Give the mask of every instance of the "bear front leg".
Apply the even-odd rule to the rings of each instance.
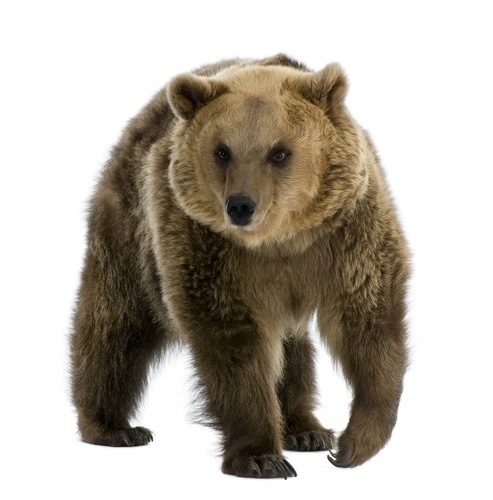
[[[355,293],[348,300],[341,318],[340,331],[335,333],[335,338],[329,338],[328,342],[332,353],[340,363],[345,377],[353,389],[353,395],[349,423],[338,439],[337,449],[331,452],[328,457],[329,461],[337,467],[354,467],[362,464],[380,451],[389,440],[396,421],[398,408],[403,386],[403,379],[407,364],[406,330],[404,323],[404,305],[394,303],[392,307],[380,307],[370,311],[355,299]],[[320,324],[321,333],[324,333],[323,318]]]
[[[144,445],[152,441],[152,433],[144,427],[131,427],[129,420],[135,415],[140,397],[145,387],[149,366],[164,347],[166,337],[160,326],[153,322],[148,305],[141,299],[142,293],[136,288],[137,278],[131,274],[132,267],[130,263],[116,274],[116,259],[102,262],[99,256],[89,250],[86,260],[74,321],[71,343],[72,398],[78,414],[78,425],[83,441],[93,444],[112,446],[135,446]]]
[[[283,422],[282,415],[275,389],[278,368],[282,361],[282,352],[280,340],[266,337],[254,327],[239,327],[226,332],[202,333],[194,336],[191,340],[192,351],[206,403],[207,413],[213,424],[222,433],[223,457],[222,472],[242,477],[271,478],[296,476],[295,470],[282,455]]]
[[[277,390],[285,421],[284,448],[293,451],[311,451],[328,450],[332,448],[334,441],[333,431],[323,427],[313,413],[317,404],[316,395],[316,383],[314,359],[315,351],[307,332],[301,335],[290,335],[283,341],[284,357],[284,365],[283,376],[278,385]]]
[[[406,363],[402,345],[397,345],[393,342],[376,342],[370,347],[362,342],[357,346],[353,345],[345,355],[342,363],[345,373],[353,388],[353,397],[349,422],[346,429],[338,438],[337,451],[331,452],[328,456],[329,462],[338,467],[354,467],[362,464],[380,451],[389,440],[397,418],[397,412],[402,389],[402,380]],[[389,354],[390,350],[394,350],[394,355]]]

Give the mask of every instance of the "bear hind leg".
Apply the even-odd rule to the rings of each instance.
[[[318,451],[331,449],[335,440],[332,430],[324,428],[313,413],[316,406],[316,388],[314,358],[315,351],[307,333],[302,337],[289,336],[283,343],[284,351],[284,373],[277,389],[279,400],[282,408],[285,424],[284,448],[291,451]]]

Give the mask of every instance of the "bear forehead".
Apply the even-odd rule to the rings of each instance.
[[[260,120],[275,119],[289,126],[300,127],[308,120],[323,121],[323,115],[318,108],[301,95],[298,88],[300,81],[307,73],[292,68],[282,67],[246,67],[248,68],[233,69],[220,75],[219,81],[228,89],[218,100],[216,111],[218,116],[225,120],[239,121],[243,120],[245,124],[255,124]]]
[[[253,149],[269,149],[280,146],[291,147],[300,142],[301,138],[309,136],[314,140],[322,131],[326,118],[320,109],[301,95],[297,87],[299,77],[305,77],[306,73],[292,68],[272,67],[231,68],[209,79],[212,83],[223,86],[223,92],[199,111],[197,119],[189,129],[189,133],[200,135],[199,142],[201,149],[222,144],[238,152]]]
[[[259,154],[263,154],[274,148],[286,148],[291,149],[303,146],[304,150],[308,144],[319,141],[322,130],[320,117],[316,117],[318,111],[313,105],[311,110],[309,103],[292,103],[262,96],[245,95],[245,96],[230,95],[221,97],[222,101],[219,105],[222,109],[213,119],[204,123],[200,141],[201,147],[208,148],[210,144],[218,145],[223,144],[233,151],[246,156],[255,150]]]
[[[288,117],[289,113],[279,99],[259,95],[241,94],[230,94],[221,97],[214,118],[203,127],[205,143],[221,143],[238,152],[252,149],[265,148],[269,149],[283,144],[287,147],[294,137],[300,134],[301,121],[295,125],[291,124]]]
[[[243,129],[256,128],[265,122],[273,122],[281,119],[284,114],[283,106],[277,99],[261,95],[237,94],[227,94],[221,97],[215,117],[217,122],[222,124],[223,129],[229,123]]]

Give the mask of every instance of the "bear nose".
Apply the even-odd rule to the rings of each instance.
[[[243,226],[247,225],[255,210],[255,204],[250,198],[243,196],[232,196],[227,200],[226,205],[226,210],[232,221],[234,225]]]

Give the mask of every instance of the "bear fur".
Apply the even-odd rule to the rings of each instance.
[[[317,73],[283,55],[261,60],[227,60],[173,78],[128,125],[101,175],[90,205],[87,248],[71,338],[72,393],[84,442],[113,446],[144,445],[153,439],[149,429],[131,426],[151,368],[169,348],[184,343],[190,347],[207,418],[222,434],[223,472],[246,477],[291,477],[297,474],[282,454],[283,450],[328,450],[331,463],[340,467],[356,467],[375,455],[388,441],[395,423],[407,363],[405,294],[409,273],[409,253],[383,173],[369,136],[355,123],[344,105],[348,81],[340,66],[332,63]],[[315,418],[316,390],[313,347],[307,326],[315,313],[321,337],[353,390],[349,423],[338,439]]]

